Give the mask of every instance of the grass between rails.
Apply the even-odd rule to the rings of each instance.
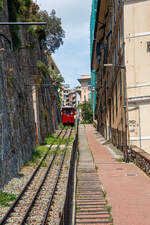
[[[30,161],[26,162],[25,166],[35,166],[33,167],[37,166],[41,158],[45,155],[48,150],[49,147],[47,146],[46,145],[51,145],[53,143],[54,145],[58,145],[60,143],[61,139],[62,138],[56,138],[53,133],[52,135],[51,135],[47,138],[45,138],[44,143],[45,145],[42,145],[35,148],[32,153],[32,159]],[[67,138],[62,140],[61,145],[65,145],[68,140]],[[47,166],[47,162],[45,159],[42,164],[42,167],[46,167]],[[48,154],[48,155],[52,155],[55,151],[55,149],[51,149]],[[71,137],[69,141],[69,144],[73,142],[74,138],[75,137]],[[63,150],[59,150],[57,153],[57,155],[62,153]]]
[[[0,192],[0,206],[1,206],[5,207],[10,206],[11,202],[15,200],[16,199],[16,195],[14,194],[1,191]]]
[[[55,145],[59,144],[60,142],[60,140],[62,145],[63,145],[64,143],[65,145],[68,140],[68,138],[65,138],[61,141],[61,139],[62,138],[59,138],[55,139],[57,138],[52,135],[51,135],[47,138],[45,138],[44,143],[46,145],[51,145],[53,143]],[[72,136],[69,140],[69,143],[73,142],[74,138]]]
[[[26,162],[25,166],[36,166],[39,162],[42,157],[43,156],[45,155],[48,149],[48,147],[44,146],[39,146],[35,148],[32,153],[32,159],[30,161]],[[42,164],[43,167],[47,166],[47,164],[45,160],[44,160]],[[53,153],[51,152],[49,152],[49,155]]]

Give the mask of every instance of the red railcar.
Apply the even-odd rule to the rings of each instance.
[[[68,106],[64,107],[63,106],[61,112],[62,118],[62,123],[65,125],[74,125],[75,121],[75,111],[74,107]]]

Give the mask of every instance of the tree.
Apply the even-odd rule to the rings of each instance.
[[[91,106],[89,102],[84,102],[86,103],[80,104],[81,110],[82,122],[85,123],[92,123],[93,119],[92,115],[93,115],[91,110]]]
[[[52,79],[52,83],[58,90],[58,88],[61,89],[62,84],[64,81],[64,79],[61,74],[57,74],[53,71],[51,71]]]
[[[47,22],[46,37],[45,43],[47,47],[49,53],[51,54],[55,52],[60,46],[61,45],[63,45],[63,38],[65,38],[65,33],[63,29],[62,28],[61,23],[61,19],[57,17],[56,16],[56,11],[53,9],[50,14],[45,10],[46,11],[41,11],[39,12],[40,20],[43,21]],[[41,33],[42,35],[42,32]],[[40,36],[41,38],[41,35]],[[44,35],[43,36],[44,38]],[[42,38],[41,39],[42,41]]]
[[[40,9],[38,5],[32,0],[7,0],[8,5],[8,9],[9,21],[12,22],[22,21],[35,22],[47,22],[46,30],[44,26],[30,26],[29,31],[38,36],[39,39],[41,43],[46,45],[47,50],[49,54],[55,53],[56,49],[58,49],[62,44],[63,46],[63,38],[65,38],[65,33],[63,29],[62,28],[61,19],[56,16],[56,11],[53,9],[49,14],[45,9],[44,11],[40,11]],[[10,30],[12,37],[14,48],[15,49],[16,49],[22,44],[18,35],[19,31],[19,26],[10,26]],[[3,5],[3,1],[1,0],[0,1],[0,9],[1,11]]]

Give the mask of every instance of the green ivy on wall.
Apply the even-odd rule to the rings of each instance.
[[[37,65],[40,75],[40,83],[44,83],[44,80],[47,74],[48,75],[49,74],[49,70],[46,64],[39,60],[38,59]]]
[[[0,12],[3,8],[3,0],[0,0]]]
[[[30,8],[31,4],[31,0],[8,0],[8,7],[9,21],[12,22],[17,22],[18,20],[25,21],[26,21],[26,19],[29,15]],[[14,25],[10,25],[10,32],[12,36],[12,38],[14,50],[18,49],[21,44],[21,40],[20,40],[18,35],[19,31],[19,26]]]

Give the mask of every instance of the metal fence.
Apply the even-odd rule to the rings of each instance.
[[[68,181],[66,192],[66,197],[64,205],[63,211],[59,225],[67,225],[72,224],[73,216],[73,208],[74,204],[73,200],[74,190],[74,179],[75,165],[77,157],[78,141],[78,132],[79,122],[77,118],[76,127],[76,134],[74,142],[73,141],[72,151],[70,163],[70,167]]]

